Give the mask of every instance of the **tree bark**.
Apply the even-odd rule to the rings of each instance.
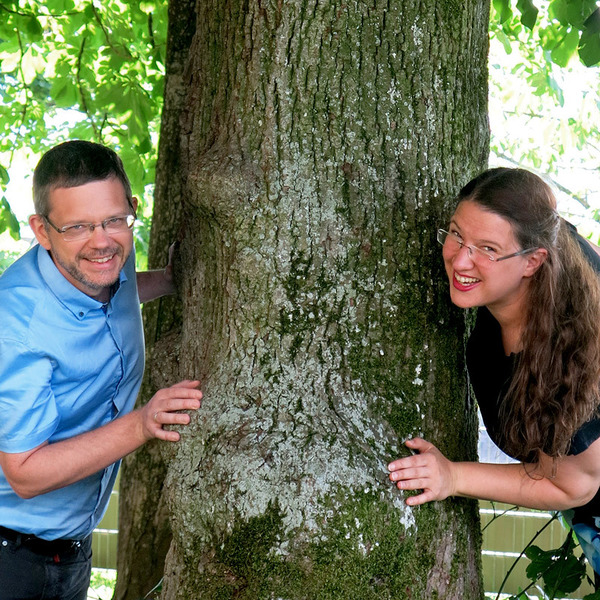
[[[219,598],[258,599],[481,598],[479,526],[476,502],[454,499],[411,510],[387,478],[386,463],[405,452],[402,441],[417,434],[428,438],[452,459],[475,458],[477,426],[464,368],[465,315],[450,305],[435,229],[446,224],[456,189],[485,166],[488,148],[486,51],[489,3],[429,0],[385,2],[202,0],[196,4],[196,31],[189,53],[189,84],[180,135],[184,235],[178,273],[181,282],[182,322],[178,360],[179,376],[201,379],[206,400],[179,444],[160,446],[168,465],[166,488],[173,538],[165,566],[163,599]]]
[[[117,564],[118,577],[114,595],[114,600],[138,600],[145,597],[162,580],[165,557],[171,542],[170,525],[163,492],[166,467],[158,443],[149,443],[125,459],[121,468],[119,502],[119,530]],[[180,140],[181,136],[180,117],[188,86],[184,72],[195,27],[194,0],[178,0],[169,6],[169,24],[166,59],[168,67],[166,75],[160,139],[154,198],[154,211],[148,256],[149,268],[163,268],[167,262],[169,246],[181,237],[181,200],[182,192]],[[177,298],[165,297],[144,306],[143,314],[146,343],[146,372],[137,404],[145,402],[159,389],[180,380],[178,367],[179,343],[179,332],[181,325],[181,301]]]

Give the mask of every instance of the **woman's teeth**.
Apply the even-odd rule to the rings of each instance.
[[[462,276],[462,275],[455,274],[455,277],[458,282],[462,284],[471,284],[475,283],[479,281],[479,279],[471,277]]]

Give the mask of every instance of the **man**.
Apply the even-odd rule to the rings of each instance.
[[[45,153],[35,170],[33,182],[35,213],[28,221],[39,243],[7,269],[0,279],[0,523],[0,600],[29,598],[71,600],[86,599],[91,567],[91,533],[104,514],[121,458],[153,438],[174,442],[180,438],[178,432],[162,430],[164,425],[186,425],[191,416],[180,411],[199,409],[202,395],[196,381],[184,381],[156,393],[143,408],[132,410],[141,382],[144,365],[144,347],[139,302],[173,291],[170,276],[163,271],[140,274],[138,295],[134,265],[132,229],[137,203],[119,157],[110,149],[87,141],[68,141]]]

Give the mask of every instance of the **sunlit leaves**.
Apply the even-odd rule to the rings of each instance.
[[[527,29],[514,14],[501,24],[497,14],[492,18],[490,56],[490,110],[492,163],[519,165],[553,176],[557,188],[563,192],[563,214],[577,224],[583,234],[598,242],[600,226],[595,226],[593,220],[600,221],[596,208],[600,199],[597,186],[597,174],[600,169],[600,73],[599,67],[585,68],[577,58],[581,32],[572,23],[583,25],[582,15],[594,10],[594,3],[554,1],[550,3],[538,3],[541,9],[534,30]]]
[[[576,51],[579,43],[579,34],[577,30],[564,28],[556,28],[556,36],[552,44],[542,42],[545,47],[551,46],[551,58],[553,62],[562,67],[566,67],[569,61]]]
[[[108,144],[120,153],[134,157],[134,165],[126,164],[134,192],[143,201],[145,188],[153,183],[163,86],[167,19],[167,0],[146,0],[142,3],[125,0],[0,0],[0,163],[8,168],[15,150],[26,146],[38,154],[58,142],[79,137]],[[0,232],[8,227],[6,220],[0,219]]]
[[[522,32],[522,26],[529,31],[539,31],[538,42],[551,53],[552,59],[562,66],[566,65],[571,57],[577,52],[584,65],[590,66],[600,63],[600,11],[595,0],[553,0],[549,3],[536,0],[519,0],[513,5],[514,0],[493,0],[492,21],[500,25],[506,35],[518,37]],[[541,8],[545,11],[542,16],[540,12]]]
[[[499,23],[503,24],[509,20],[512,16],[512,11],[511,4],[510,0],[493,0],[492,5],[494,9],[495,15]]]

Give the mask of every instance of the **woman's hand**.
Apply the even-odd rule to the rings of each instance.
[[[399,490],[424,490],[421,494],[408,497],[405,502],[411,506],[419,505],[430,501],[441,500],[455,494],[456,490],[454,463],[445,458],[439,450],[432,444],[420,438],[415,438],[406,441],[405,445],[410,449],[416,451],[415,455],[393,461],[388,466],[390,473],[390,480],[395,482]]]

